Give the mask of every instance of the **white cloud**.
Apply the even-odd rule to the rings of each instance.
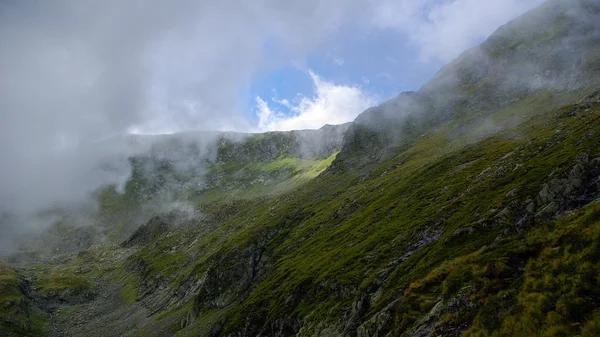
[[[515,18],[526,11],[544,2],[544,0],[448,0],[441,1],[427,0],[416,1],[411,0],[384,0],[376,6],[373,18],[375,25],[384,28],[392,28],[407,36],[416,46],[420,53],[420,57],[423,61],[438,60],[444,62],[449,62],[465,50],[480,42],[491,34],[501,25]]]
[[[377,103],[374,97],[363,92],[359,87],[335,84],[324,80],[310,70],[310,76],[312,80],[315,93],[314,97],[299,96],[294,102],[284,101],[288,103],[289,113],[284,113],[271,106],[262,97],[256,97],[256,114],[258,118],[258,127],[259,131],[317,129],[327,124],[341,124],[352,121],[362,112]],[[278,103],[282,100],[272,100]]]
[[[292,106],[288,99],[283,99],[279,100],[275,98],[272,98],[272,101],[281,105],[288,108],[292,108]]]
[[[484,40],[501,25],[543,2],[544,0],[381,0],[367,1],[357,0],[354,4],[362,3],[365,9],[362,13],[367,17],[365,29],[393,29],[398,33],[407,36],[417,49],[419,53],[418,57],[424,62],[433,61],[449,62],[465,50]],[[261,97],[256,97],[256,114],[259,119],[258,130],[286,130],[310,128],[318,128],[326,124],[337,124],[351,121],[361,112],[374,104],[376,100],[366,94],[358,87],[337,85],[323,80],[313,73],[309,73],[314,82],[315,98],[303,97],[292,102],[273,98],[266,100]],[[344,65],[344,58],[329,55],[336,65]],[[398,62],[393,56],[386,56],[386,61],[393,63]],[[390,74],[382,73],[377,77],[390,78]],[[362,78],[363,84],[369,84],[369,78]],[[281,110],[282,106],[284,111],[290,111],[284,114]]]
[[[268,0],[227,0],[219,1],[179,0],[176,5],[164,0],[130,1],[57,0],[52,2],[0,1],[0,73],[8,80],[0,81],[0,157],[0,206],[13,209],[19,204],[29,208],[56,199],[79,199],[98,186],[85,173],[88,168],[78,159],[68,163],[56,153],[118,133],[134,130],[141,132],[170,132],[185,129],[230,129],[245,131],[254,127],[247,119],[245,94],[256,75],[287,65],[294,59],[301,64],[314,52],[326,52],[320,47],[334,45],[337,40],[352,44],[358,35],[373,29],[394,29],[411,37],[424,59],[448,60],[508,20],[542,0],[306,0],[290,1]],[[266,130],[308,128],[317,128],[327,123],[341,123],[349,121],[376,101],[357,87],[332,84],[311,73],[315,87],[315,97],[301,97],[288,102],[256,101],[262,118],[260,128]],[[353,61],[350,57],[331,50],[340,65],[346,56],[344,67]],[[281,109],[292,112],[291,116],[281,115]],[[39,167],[45,167],[44,175],[39,175]]]

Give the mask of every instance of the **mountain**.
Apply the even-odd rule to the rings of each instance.
[[[97,192],[98,209],[82,218],[69,211],[49,230],[27,243],[0,266],[0,330],[3,335],[223,336],[600,336],[600,31],[600,2],[588,0],[551,0],[495,31],[489,39],[451,62],[417,92],[403,93],[382,105],[366,110],[350,125],[326,127],[320,130],[246,135],[212,133],[207,137],[191,134],[157,137],[126,157],[133,171],[122,186],[109,186]],[[146,144],[135,136],[126,142]],[[109,159],[103,169],[112,168]]]

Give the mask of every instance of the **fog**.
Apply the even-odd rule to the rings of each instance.
[[[352,0],[347,2],[310,0],[293,2],[229,0],[216,2],[184,0],[174,1],[124,1],[59,0],[50,2],[0,2],[0,157],[0,245],[7,247],[14,234],[44,228],[55,220],[52,216],[38,217],[41,211],[58,207],[71,207],[94,211],[90,195],[100,187],[113,183],[120,189],[131,175],[130,156],[151,153],[154,143],[126,136],[130,131],[171,132],[189,130],[249,131],[255,128],[239,96],[259,71],[274,69],[291,61],[302,60],[317,46],[340,36],[340,29],[349,25],[359,30],[383,29],[381,11],[397,5],[396,9],[432,7],[439,16],[442,10],[452,13],[465,4],[460,1],[450,1],[436,7],[432,1],[391,3],[387,1]],[[182,171],[192,166],[202,173],[204,162],[214,157],[213,143],[217,136],[210,134],[208,139],[185,141],[197,144],[202,155],[191,161],[179,161]],[[447,17],[442,23],[428,24],[427,34],[413,34],[411,40],[425,39],[431,42],[446,35],[439,33],[459,21]],[[503,4],[503,21],[539,1],[529,1],[527,5]],[[472,45],[474,34],[456,34],[456,45]],[[308,137],[304,151],[316,152],[315,137]],[[449,55],[433,54],[427,49],[427,58],[447,59]],[[399,34],[412,34],[415,30],[401,25]],[[407,9],[397,20],[408,20],[413,11]],[[268,60],[264,56],[266,44],[271,47]],[[173,155],[188,158],[187,153],[167,152]]]
[[[113,141],[113,137],[141,128],[157,132],[170,132],[191,129],[214,130],[249,130],[251,124],[240,110],[238,97],[240,88],[260,69],[275,66],[280,60],[301,54],[323,39],[340,23],[333,2],[304,1],[283,6],[275,1],[124,1],[94,1],[60,0],[51,2],[1,2],[0,7],[0,141],[0,213],[19,217],[18,225],[8,225],[3,220],[2,238],[10,242],[9,232],[39,227],[37,222],[21,216],[54,206],[86,203],[91,192],[108,183],[122,184],[131,173],[127,157],[144,149]],[[262,59],[263,45],[268,37],[279,41],[281,55],[267,63]],[[100,163],[108,162],[111,170],[98,169]]]
[[[87,175],[102,153],[74,153],[76,149],[142,125],[158,125],[170,131],[187,129],[222,130],[248,130],[248,121],[241,116],[234,100],[240,83],[248,80],[250,75],[261,67],[261,49],[265,33],[277,27],[282,41],[295,41],[294,49],[308,48],[309,41],[300,37],[319,36],[319,32],[298,31],[309,25],[316,30],[325,29],[311,23],[316,20],[325,27],[336,23],[320,19],[316,4],[306,3],[282,7],[267,2],[259,3],[225,1],[215,5],[200,1],[161,2],[113,1],[99,3],[92,1],[58,1],[51,2],[1,4],[0,69],[3,79],[0,83],[0,144],[1,162],[0,201],[4,208],[17,209],[37,207],[50,201],[77,200],[105,180]],[[181,74],[189,70],[191,62],[195,65],[193,75]],[[195,107],[192,115],[188,108],[193,97]],[[272,13],[276,20],[266,20]]]
[[[453,118],[469,117],[468,124],[462,127],[464,133],[471,133],[471,141],[476,141],[520,124],[521,116],[514,116],[500,124],[494,121],[493,113],[498,112],[524,98],[546,93],[557,96],[562,93],[596,86],[600,83],[597,55],[600,42],[600,4],[593,1],[570,1],[552,0],[544,3],[539,7],[499,28],[482,44],[467,50],[443,68],[418,91],[403,93],[379,106],[368,109],[356,119],[355,123],[367,126],[379,132],[387,131],[392,142],[412,131],[423,132],[425,128],[438,125]]]

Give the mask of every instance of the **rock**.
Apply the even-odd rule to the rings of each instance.
[[[399,300],[395,300],[389,304],[367,321],[357,328],[356,333],[358,337],[363,337],[376,336],[381,335],[385,333],[390,330],[393,314],[396,310],[395,307]]]
[[[517,194],[520,189],[520,187],[517,187],[513,189],[506,193],[506,196],[509,197],[513,197],[517,196]]]
[[[527,207],[526,205],[526,211],[529,213],[534,213],[534,212],[536,208],[536,204],[530,198],[528,203],[526,200]]]
[[[148,244],[156,239],[168,231],[171,225],[175,220],[175,214],[167,214],[153,217],[144,225],[139,228],[132,234],[130,238],[123,242],[121,246],[124,248],[130,248],[135,246]]]
[[[206,272],[194,300],[193,311],[194,316],[198,317],[204,309],[210,309],[223,308],[237,300],[239,300],[241,295],[256,281],[260,271],[264,266],[265,261],[263,258],[264,246],[260,245],[252,244],[242,251],[234,251],[221,255]],[[290,300],[294,300],[293,296]]]
[[[470,234],[474,233],[476,229],[473,227],[462,227],[464,228],[459,228],[454,231],[452,235],[457,236],[463,234]]]
[[[535,214],[535,219],[538,220],[543,220],[552,218],[553,215],[556,214],[559,208],[557,204],[553,202],[551,202],[551,203],[542,208],[539,212]]]
[[[431,335],[431,334],[440,323],[437,319],[441,316],[444,306],[443,302],[439,301],[429,312],[421,317],[413,326],[413,328],[402,334],[401,337],[427,337]]]
[[[551,213],[555,213],[570,209],[574,207],[578,207],[593,200],[596,196],[589,193],[596,194],[598,191],[596,180],[592,178],[597,174],[600,174],[600,168],[595,160],[590,161],[587,154],[582,154],[576,158],[576,163],[565,178],[557,179],[548,182],[543,185],[535,200],[535,208],[542,210],[535,215],[539,219],[553,217]],[[534,208],[528,205],[528,212]]]

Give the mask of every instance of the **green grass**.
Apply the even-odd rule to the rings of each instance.
[[[478,228],[481,220],[488,221],[503,207],[535,195],[553,171],[558,176],[572,167],[578,154],[592,150],[591,156],[600,156],[592,140],[586,140],[585,144],[575,145],[589,127],[587,123],[597,115],[589,114],[569,121],[567,126],[558,114],[544,120],[545,126],[533,120],[508,133],[501,134],[464,147],[455,144],[456,140],[446,140],[442,133],[422,140],[408,150],[371,171],[367,180],[332,195],[322,190],[323,181],[310,183],[302,190],[290,195],[291,200],[283,204],[276,203],[271,214],[291,214],[296,220],[290,222],[281,217],[264,214],[230,238],[229,249],[250,244],[275,227],[282,233],[272,239],[270,257],[275,261],[270,276],[255,287],[237,315],[245,317],[244,311],[264,316],[268,320],[285,315],[305,316],[309,313],[321,320],[337,314],[329,310],[336,304],[352,300],[329,290],[312,291],[300,305],[291,309],[284,304],[286,297],[298,289],[318,289],[317,285],[325,282],[335,287],[361,292],[366,290],[381,270],[391,263],[405,244],[409,244],[415,234],[436,223],[443,223],[441,240],[427,244],[411,256],[392,273],[385,285],[381,303],[389,303],[398,292],[428,274],[431,269],[449,259],[467,255],[492,242],[504,231],[504,227]],[[451,297],[469,277],[447,280],[436,286],[443,297]],[[467,240],[452,234],[457,228],[475,226],[478,233]],[[354,177],[347,175],[335,178],[352,182]],[[555,136],[557,126],[563,128],[564,133]],[[500,268],[500,263],[489,268]],[[376,305],[372,312],[382,308]],[[230,326],[239,324],[234,320]],[[431,305],[422,305],[427,310]]]
[[[194,198],[201,204],[228,199],[252,199],[265,196],[277,195],[295,189],[319,175],[328,168],[337,156],[337,152],[324,159],[302,159],[295,157],[281,157],[275,160],[267,162],[244,162],[232,161],[212,166],[207,175],[206,180],[214,182],[214,186],[203,190],[192,192],[200,196]]]
[[[44,334],[49,324],[48,320],[43,313],[33,306],[21,291],[21,284],[22,280],[18,274],[16,269],[11,266],[4,263],[0,263],[0,334],[4,336],[40,336]]]
[[[354,314],[357,319],[347,332],[380,315],[386,322],[381,335],[411,334],[417,323],[436,308],[442,308],[437,334],[458,326],[465,336],[591,336],[600,328],[600,273],[600,208],[596,202],[562,215],[561,219],[533,215],[543,206],[534,204],[539,192],[550,182],[566,182],[580,157],[600,158],[600,104],[585,106],[577,102],[583,92],[538,92],[504,105],[482,101],[498,81],[493,73],[475,83],[465,82],[449,94],[479,95],[480,105],[470,106],[467,99],[456,104],[451,116],[418,116],[401,125],[393,125],[379,133],[363,127],[354,128],[344,149],[326,158],[300,159],[288,134],[276,133],[252,136],[240,143],[224,142],[218,149],[216,162],[206,171],[204,188],[190,188],[177,196],[195,205],[204,218],[169,229],[149,243],[128,250],[115,247],[94,248],[62,265],[40,266],[34,286],[44,295],[92,291],[98,278],[115,280],[125,307],[140,302],[151,307],[162,297],[170,299],[141,326],[140,334],[164,332],[196,335],[222,325],[224,334],[274,334],[274,328],[296,329],[283,323],[304,324],[306,335],[317,334],[323,325],[338,328]],[[99,192],[100,219],[113,242],[120,242],[131,230],[134,217],[161,210],[144,208],[159,198],[160,184],[145,177],[134,162],[134,172],[122,195],[113,186]],[[15,270],[3,266],[0,282],[7,307],[3,312],[23,314]],[[490,52],[500,58],[520,47],[528,37],[516,36]],[[174,174],[167,162],[157,170],[164,179],[187,180],[194,174]],[[564,26],[540,35],[535,44],[544,45],[560,34]],[[567,117],[572,108],[582,108],[575,116]],[[461,302],[457,309],[450,309],[450,303]],[[360,328],[370,332],[373,327],[366,324]]]
[[[224,322],[225,332],[237,332],[252,316],[256,329],[264,329],[272,322],[292,317],[306,322],[308,331],[317,331],[319,324],[337,325],[361,294],[374,298],[364,314],[363,321],[396,301],[390,312],[389,330],[393,335],[407,331],[434,307],[463,295],[475,304],[474,309],[445,314],[440,319],[446,327],[455,324],[473,325],[466,333],[475,336],[591,334],[596,328],[595,314],[600,308],[588,300],[585,314],[575,312],[583,297],[576,289],[593,293],[595,284],[585,280],[595,264],[572,267],[572,261],[590,260],[595,245],[585,237],[597,235],[597,213],[592,206],[559,222],[541,222],[532,230],[513,231],[514,214],[501,212],[535,197],[546,182],[567,176],[581,153],[600,158],[596,138],[584,136],[591,130],[600,131],[597,121],[600,107],[566,118],[566,108],[556,108],[572,97],[542,93],[515,103],[496,113],[448,122],[415,138],[402,139],[391,147],[380,162],[368,164],[361,170],[340,169],[348,157],[335,154],[326,159],[309,161],[285,156],[270,162],[232,162],[212,167],[212,174],[221,174],[238,182],[251,181],[261,175],[277,177],[261,187],[251,183],[238,188],[239,192],[217,188],[206,190],[197,202],[206,219],[174,229],[137,250],[111,274],[125,286],[119,290],[126,306],[146,299],[163,286],[171,292],[203,279],[195,299],[182,299],[181,306],[166,308],[150,321],[181,334],[203,331]],[[77,288],[93,275],[61,274],[54,268],[51,274],[57,287]],[[202,302],[225,294],[235,300],[224,307],[209,307]],[[98,252],[92,252],[93,258],[79,257],[73,264],[93,263],[107,269]],[[255,263],[265,263],[257,279],[239,273]],[[569,237],[581,246],[554,249],[559,242],[567,242]],[[490,123],[501,127],[493,133],[479,127]],[[553,293],[542,290],[561,280]],[[200,315],[188,321],[193,311]],[[282,187],[296,182],[294,189]]]
[[[36,284],[36,287],[41,294],[45,296],[52,296],[64,292],[78,294],[90,288],[90,285],[87,278],[69,271],[56,271],[45,275],[42,275]]]
[[[116,280],[125,307],[150,298],[157,292],[173,293],[203,279],[201,287],[192,298],[186,298],[152,317],[142,331],[167,330],[173,333],[196,333],[224,323],[225,332],[238,332],[251,316],[259,330],[278,320],[293,318],[306,322],[308,331],[317,332],[320,325],[337,325],[362,294],[373,299],[362,317],[362,322],[385,309],[391,303],[388,331],[395,335],[411,330],[414,323],[438,305],[462,295],[474,304],[474,309],[449,312],[438,318],[446,326],[469,324],[467,335],[480,336],[594,334],[600,307],[582,294],[595,294],[596,240],[599,230],[597,204],[559,221],[541,221],[532,229],[512,230],[515,214],[501,212],[535,197],[545,183],[568,175],[578,156],[584,153],[591,158],[600,157],[596,137],[584,137],[592,130],[599,134],[599,106],[570,118],[565,115],[570,107],[556,108],[561,102],[572,98],[543,93],[516,103],[494,114],[448,122],[415,138],[402,139],[391,147],[380,162],[368,164],[360,170],[339,169],[348,157],[335,154],[326,159],[310,161],[285,156],[268,163],[230,163],[213,167],[214,173],[236,176],[274,175],[280,177],[258,189],[252,183],[236,193],[216,188],[203,193],[207,199],[196,201],[205,218],[178,228],[173,228],[146,245],[129,250],[108,247],[92,249],[64,265],[38,267],[34,287],[44,294],[91,292],[98,276]],[[107,190],[102,200],[105,210],[131,211],[128,207],[115,201],[124,196]],[[226,295],[234,301],[212,308],[203,302]],[[477,126],[489,123],[507,127],[488,134]],[[256,263],[262,268],[256,279],[242,273]],[[297,182],[294,188],[280,187]]]

